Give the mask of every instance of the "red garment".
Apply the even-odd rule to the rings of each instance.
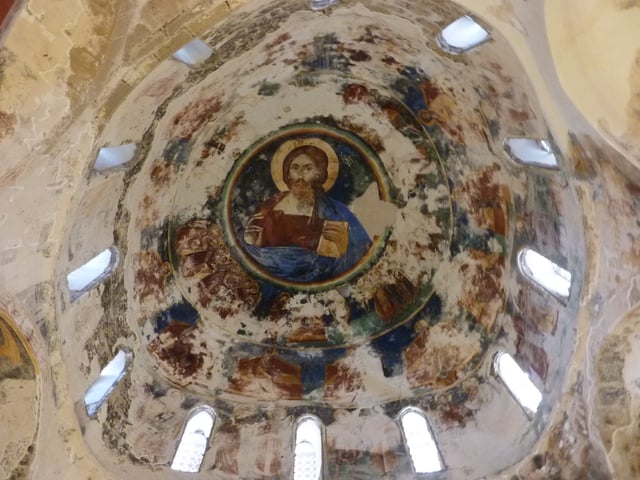
[[[285,194],[280,193],[268,199],[254,216],[248,221],[247,226],[257,226],[263,228],[260,246],[265,247],[295,246],[305,248],[313,251],[317,249],[323,228],[324,220],[313,216],[285,214],[282,210],[272,210]],[[264,218],[255,218],[260,216]]]

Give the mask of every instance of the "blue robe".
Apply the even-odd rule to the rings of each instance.
[[[304,283],[322,282],[338,276],[352,268],[367,252],[371,246],[371,239],[359,221],[344,204],[327,196],[324,192],[318,192],[315,199],[314,215],[319,219],[344,222],[348,222],[348,246],[345,254],[338,258],[323,256],[307,248],[296,246],[259,247],[248,244],[242,240],[244,248],[254,260],[272,275],[291,282]],[[275,206],[273,201],[265,203]]]

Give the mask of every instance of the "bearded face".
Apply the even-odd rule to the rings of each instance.
[[[292,195],[298,200],[303,203],[313,204],[314,198],[314,188],[318,183],[321,176],[319,171],[313,159],[304,153],[292,160],[289,169],[287,184]]]

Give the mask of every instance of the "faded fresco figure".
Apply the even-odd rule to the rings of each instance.
[[[314,282],[327,280],[342,274],[354,266],[371,247],[371,239],[359,221],[343,203],[329,197],[326,193],[336,180],[338,169],[338,160],[334,151],[327,143],[318,139],[304,139],[285,143],[273,156],[271,171],[274,182],[280,191],[266,200],[248,220],[243,234],[246,251],[271,274],[293,282]]]

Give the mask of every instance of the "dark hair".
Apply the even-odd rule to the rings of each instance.
[[[323,185],[327,178],[328,174],[328,155],[321,149],[312,145],[304,145],[295,148],[288,153],[283,162],[283,180],[288,186],[290,165],[294,159],[303,154],[308,156],[312,160],[319,172],[319,176],[317,180],[317,185],[319,186]]]

